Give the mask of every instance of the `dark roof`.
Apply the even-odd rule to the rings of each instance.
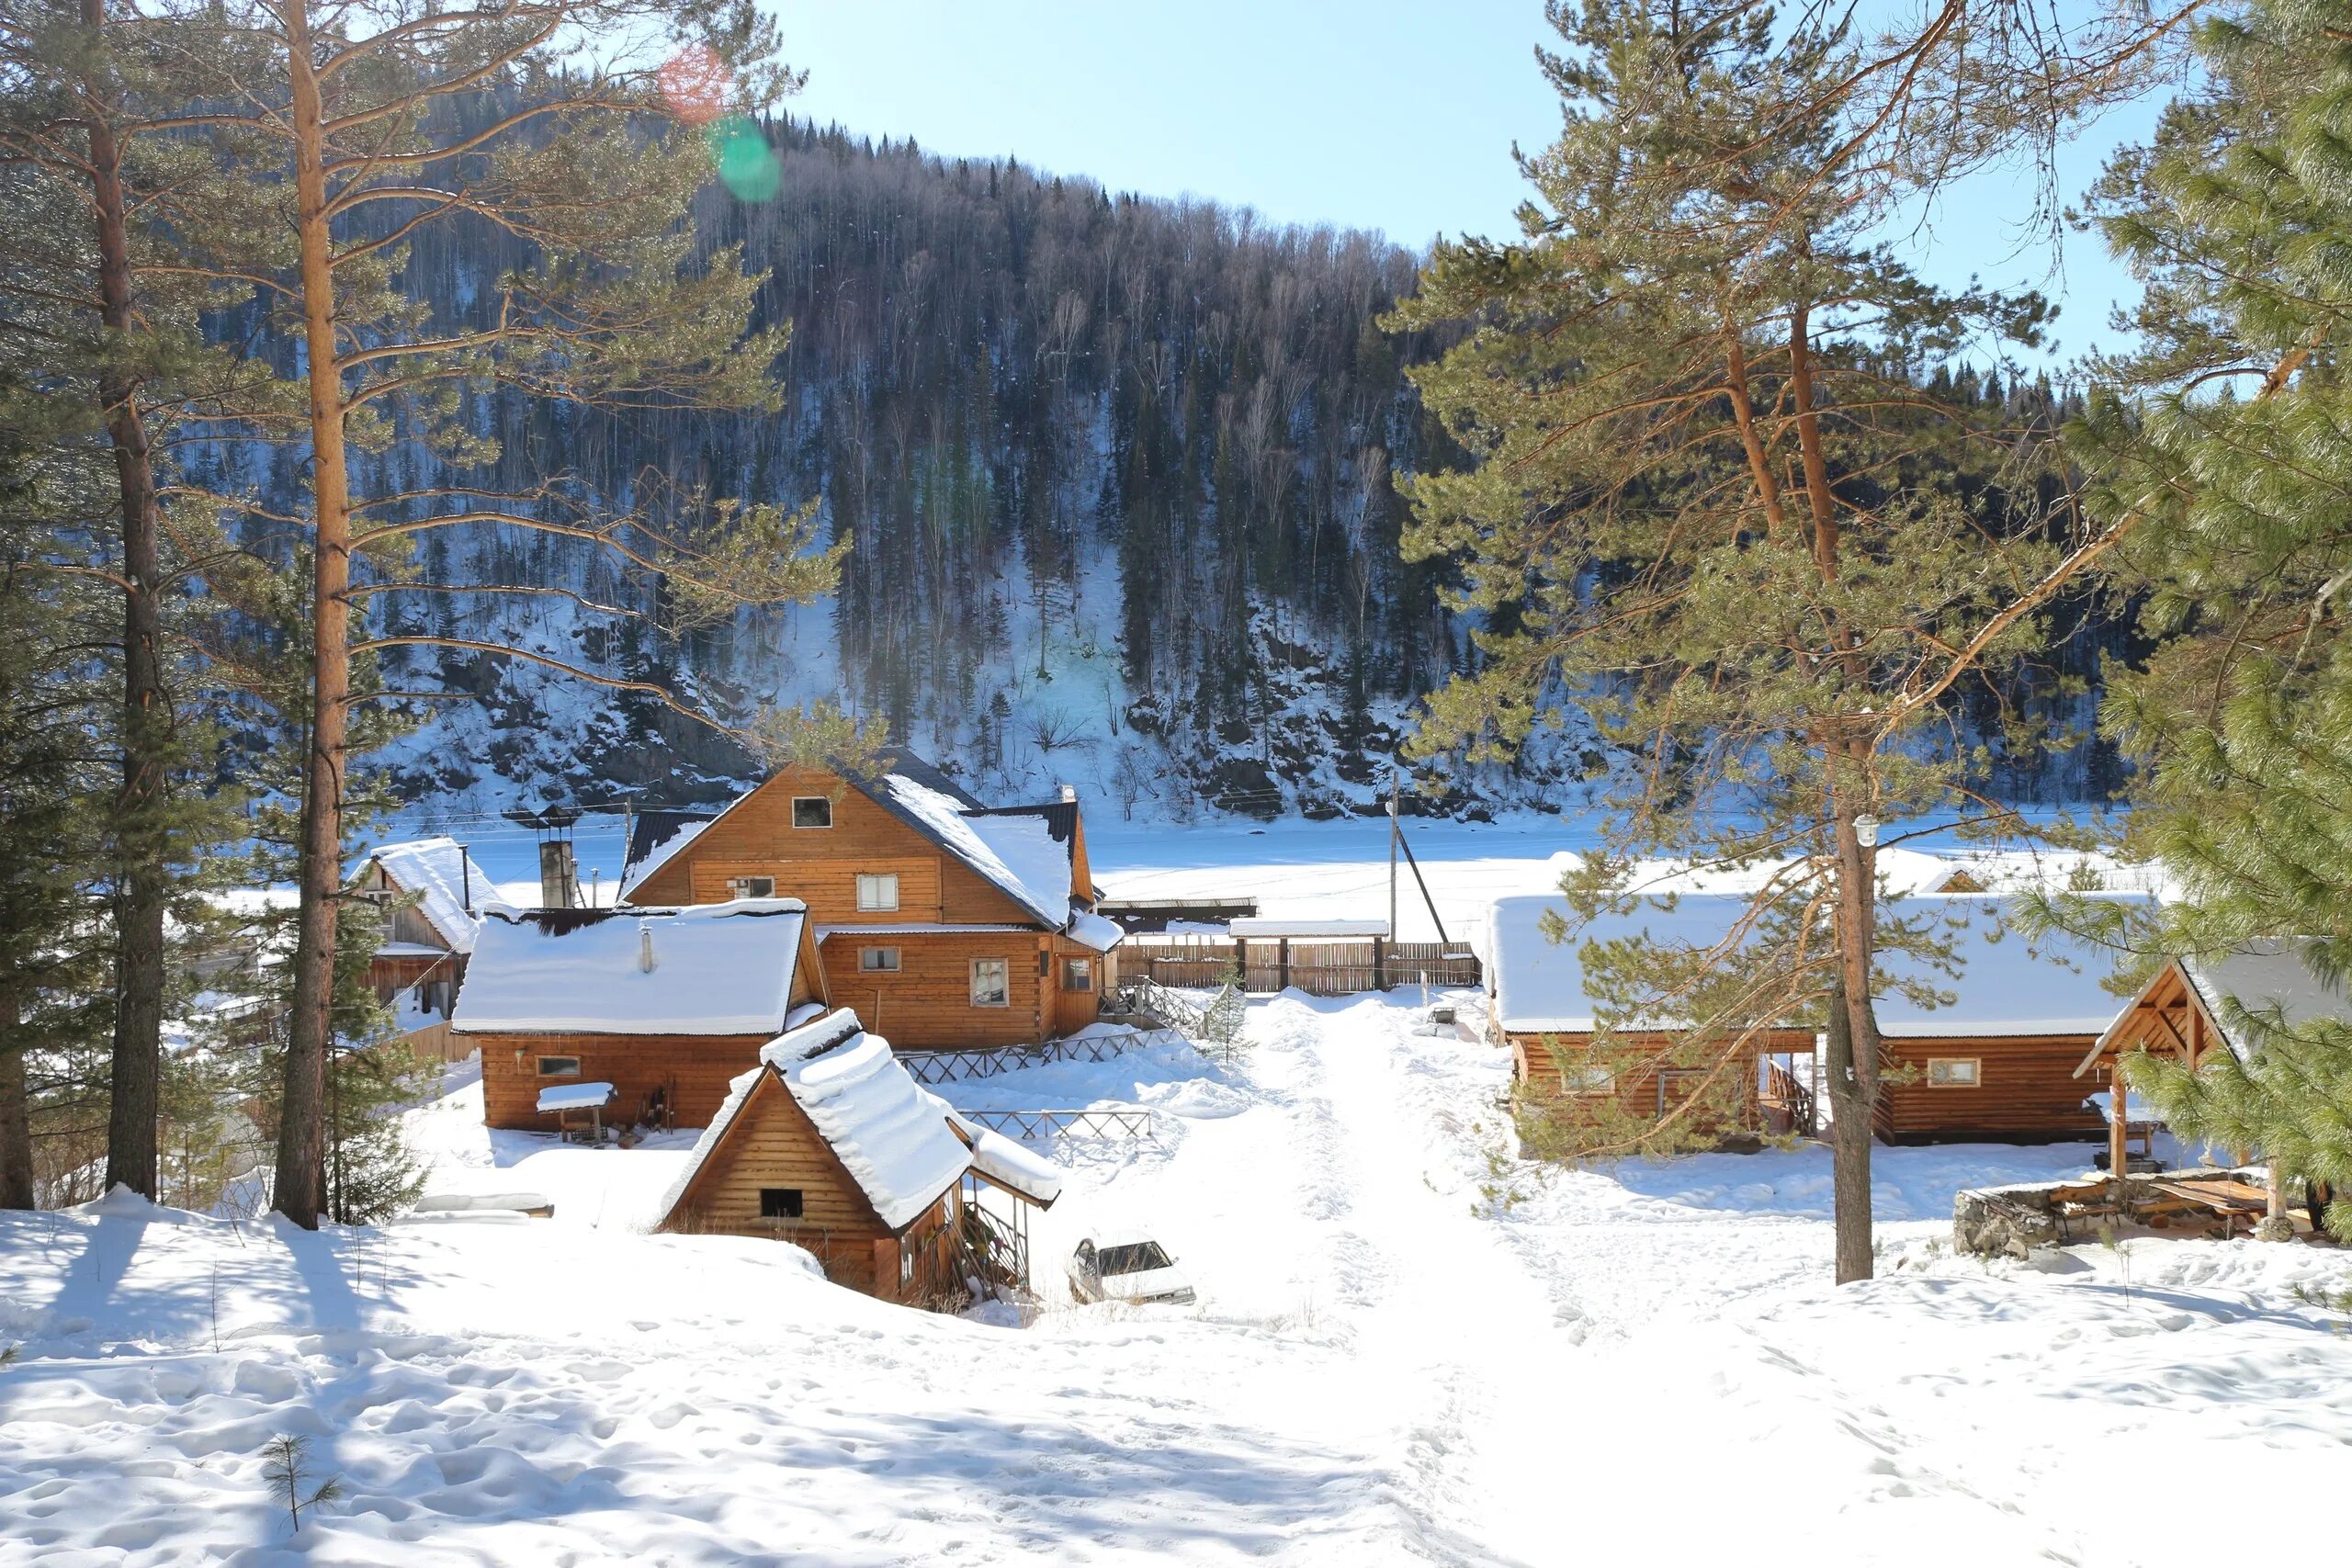
[[[622,875],[623,886],[632,884],[639,869],[686,828],[714,820],[719,813],[710,810],[657,808],[641,808],[635,813],[630,825]]]

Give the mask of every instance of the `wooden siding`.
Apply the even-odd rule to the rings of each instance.
[[[865,1027],[903,1049],[955,1049],[1034,1043],[1069,1030],[1059,1025],[1080,1010],[1065,1006],[1059,987],[1059,951],[1085,951],[1046,933],[1032,931],[963,931],[876,933],[846,931],[831,933],[821,946],[827,983],[834,1006],[853,1009]],[[970,1001],[970,964],[975,958],[1003,958],[1008,964],[1008,1006],[975,1008]],[[863,948],[896,947],[902,965],[897,972],[864,972],[860,966]],[[1052,973],[1040,976],[1039,953],[1047,953]],[[1100,988],[1083,1010],[1092,1022]]]
[[[774,1036],[764,1033],[728,1036],[506,1033],[459,1034],[457,1041],[481,1046],[486,1125],[496,1128],[554,1132],[560,1119],[536,1110],[539,1089],[560,1084],[608,1080],[617,1092],[606,1113],[607,1123],[626,1123],[637,1116],[656,1087],[667,1092],[677,1126],[706,1127],[723,1103],[732,1079],[758,1064],[758,1052]],[[578,1056],[579,1072],[544,1078],[537,1073],[537,1057]]]
[[[728,897],[727,881],[744,875],[775,876],[778,895],[802,898],[822,925],[876,921],[876,915],[855,908],[855,876],[860,871],[898,873],[902,880],[897,918],[910,921],[1034,922],[1035,918],[989,883],[830,771],[797,766],[783,769],[705,829],[629,893],[628,901],[642,906],[720,902]],[[792,799],[813,795],[833,799],[831,828],[795,829],[791,823]]]
[[[1515,1092],[1555,1109],[1572,1107],[1581,1096],[1565,1094],[1563,1074],[1553,1046],[1570,1051],[1589,1050],[1593,1036],[1582,1032],[1550,1035],[1512,1032],[1503,1036],[1512,1053]],[[1681,1069],[1653,1065],[1630,1056],[1635,1051],[1664,1051],[1671,1043],[1667,1035],[1619,1036],[1611,1053],[1618,1064],[1612,1098],[1627,1111],[1654,1118],[1679,1101],[1674,1076]],[[1746,1046],[1747,1063],[1729,1071],[1736,1100],[1736,1125],[1724,1132],[1754,1131],[1764,1121],[1758,1089],[1762,1058],[1785,1054],[1811,1055],[1815,1040],[1811,1031],[1778,1031],[1758,1036]]]
[[[771,1237],[790,1241],[814,1254],[832,1281],[888,1301],[899,1299],[902,1248],[922,1247],[946,1222],[956,1194],[953,1188],[899,1234],[891,1233],[798,1104],[771,1071],[758,1080],[725,1135],[662,1227],[669,1230]],[[803,1213],[798,1218],[767,1218],[760,1213],[760,1190],[765,1188],[795,1189],[802,1193]]]
[[[1888,1142],[1901,1144],[1964,1141],[2030,1143],[2098,1140],[2105,1124],[2098,1113],[2081,1109],[2082,1099],[2101,1086],[2073,1076],[2097,1038],[2089,1033],[2054,1036],[1883,1040],[1881,1059],[1902,1077],[1883,1085],[1877,1119],[1879,1134]],[[1928,1082],[1927,1064],[1931,1057],[1978,1061],[1980,1081],[1974,1086],[1935,1086]]]

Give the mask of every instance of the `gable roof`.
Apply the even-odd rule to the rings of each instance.
[[[1880,1032],[1886,1039],[2098,1034],[2114,1016],[2117,998],[2101,984],[2117,967],[2108,950],[2060,934],[2029,940],[2022,932],[2000,930],[2001,895],[1941,895],[1884,900],[1885,908],[1906,916],[1938,911],[1960,928],[1952,934],[1961,972],[1953,976],[1920,965],[1905,954],[1882,952],[1878,964],[1891,978],[1911,975],[1954,999],[1951,1005],[1925,1009],[1888,984],[1873,998]],[[1555,944],[1539,929],[1542,913],[1564,911],[1562,899],[1542,896],[1503,898],[1493,907],[1487,938],[1495,986],[1496,1026],[1512,1033],[1586,1033],[1599,1027],[1595,1010],[1585,993],[1581,950],[1586,943],[1644,937],[1686,950],[1714,946],[1751,906],[1748,895],[1681,895],[1671,910],[1643,904],[1625,915],[1605,914]],[[1653,1026],[1668,1029],[1684,1021],[1662,1017]]]
[[[2251,1057],[2257,1045],[2248,1031],[2232,1021],[2225,1001],[2233,999],[2241,1010],[2258,1015],[2277,1010],[2290,1029],[2315,1021],[2352,1016],[2352,996],[2315,974],[2303,957],[2300,940],[2261,938],[2225,954],[2176,959],[2163,968],[2113,1018],[2075,1074],[2080,1077],[2115,1046],[2115,1038],[2172,975],[2178,975],[2188,998],[2229,1049],[2243,1061]]]
[[[865,1032],[854,1012],[843,1008],[781,1035],[761,1049],[760,1066],[734,1079],[728,1099],[701,1137],[660,1206],[665,1218],[684,1201],[709,1159],[729,1137],[763,1078],[770,1079],[797,1103],[886,1228],[901,1231],[959,1181],[973,1164],[973,1153],[952,1123],[953,1113],[944,1101],[916,1083],[882,1037]]]
[[[987,807],[936,767],[900,745],[878,751],[879,773],[839,770],[840,778],[890,816],[983,878],[1035,920],[1055,932],[1071,930],[1075,902],[1091,901],[1091,889],[1072,886],[1079,807],[1074,800],[1001,807]],[[639,886],[714,824],[767,785],[745,792],[718,813],[647,812],[644,834],[633,829],[621,893]],[[1102,931],[1090,924],[1080,941],[1107,951]]]
[[[497,901],[497,890],[486,873],[454,839],[443,836],[378,846],[364,859],[356,875],[364,875],[371,865],[381,869],[387,879],[403,893],[418,897],[417,909],[455,953],[470,953],[481,927],[483,906]]]
[[[541,1032],[707,1035],[771,1034],[785,1027],[807,922],[805,906],[797,899],[774,898],[692,907],[492,913],[485,922],[450,1025],[458,1032]]]

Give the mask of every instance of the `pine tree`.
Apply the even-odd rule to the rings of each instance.
[[[2118,586],[2145,594],[2144,625],[2165,642],[2143,669],[2115,671],[2102,719],[2140,765],[2132,822],[2137,843],[2176,873],[2186,896],[2143,941],[2154,953],[2218,953],[2259,938],[2292,942],[2314,973],[2339,987],[2352,971],[2352,653],[2344,589],[2352,568],[2352,389],[2344,371],[2352,231],[2352,6],[2338,0],[2255,0],[2201,26],[2195,85],[2167,108],[2153,142],[2118,156],[2090,204],[2091,218],[2146,284],[2134,318],[2141,351],[2104,366],[2107,385],[2073,433],[2075,454],[2098,478],[2085,506],[2098,517],[2148,516],[2112,566]],[[2290,1026],[2257,1006],[2239,1021],[2260,1045],[2249,1062],[2216,1052],[2197,1074],[2145,1057],[2126,1061],[2125,1073],[2182,1133],[2266,1153],[2279,1179],[2332,1186],[2331,1229],[2352,1240],[2352,1017]]]
[[[1729,1089],[1760,1030],[1792,1024],[1826,1030],[1841,1281],[1870,1275],[1870,1151],[1882,1072],[1871,998],[1885,947],[1951,964],[1951,934],[1877,907],[1874,842],[1928,819],[1990,836],[2028,830],[2019,816],[1972,789],[1988,757],[1948,719],[1956,684],[2008,669],[2041,647],[2042,609],[2115,540],[2075,536],[2036,509],[2050,433],[1988,423],[1971,400],[1935,397],[1912,371],[1981,343],[2035,344],[2046,313],[2039,299],[1929,288],[1872,239],[1875,226],[1968,152],[1984,155],[2022,122],[1933,28],[1897,45],[1741,5],[1591,0],[1549,11],[1569,47],[1544,66],[1569,106],[1561,140],[1524,164],[1538,197],[1522,209],[1521,243],[1443,245],[1395,325],[1470,333],[1415,379],[1471,466],[1408,479],[1408,558],[1458,561],[1461,607],[1481,615],[1483,667],[1432,694],[1413,750],[1480,762],[1504,758],[1577,703],[1627,760],[1609,787],[1603,847],[1566,880],[1567,941],[1577,922],[1635,896],[1634,859],[1661,853],[1730,871],[1781,864],[1742,924],[1695,951],[1620,942],[1585,954],[1619,1049]],[[1560,1122],[1561,1153],[1603,1154],[1675,1146],[1707,1115],[1706,1095],[1654,1123]],[[1662,1013],[1689,1021],[1662,1047],[1622,1026]],[[1907,96],[1923,77],[1960,86],[1947,97]]]

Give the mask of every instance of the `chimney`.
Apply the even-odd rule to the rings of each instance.
[[[659,960],[650,922],[640,920],[638,927],[639,938],[639,966],[641,972],[650,974],[658,967]]]
[[[1072,784],[1065,783],[1059,785],[1059,797],[1062,802],[1075,804],[1078,799],[1078,793]]]
[[[573,846],[569,840],[551,840],[539,844],[541,904],[545,908],[571,908],[577,905]]]
[[[460,862],[463,910],[469,915],[472,914],[470,889],[470,866],[469,847],[462,843],[458,846],[460,855]]]

